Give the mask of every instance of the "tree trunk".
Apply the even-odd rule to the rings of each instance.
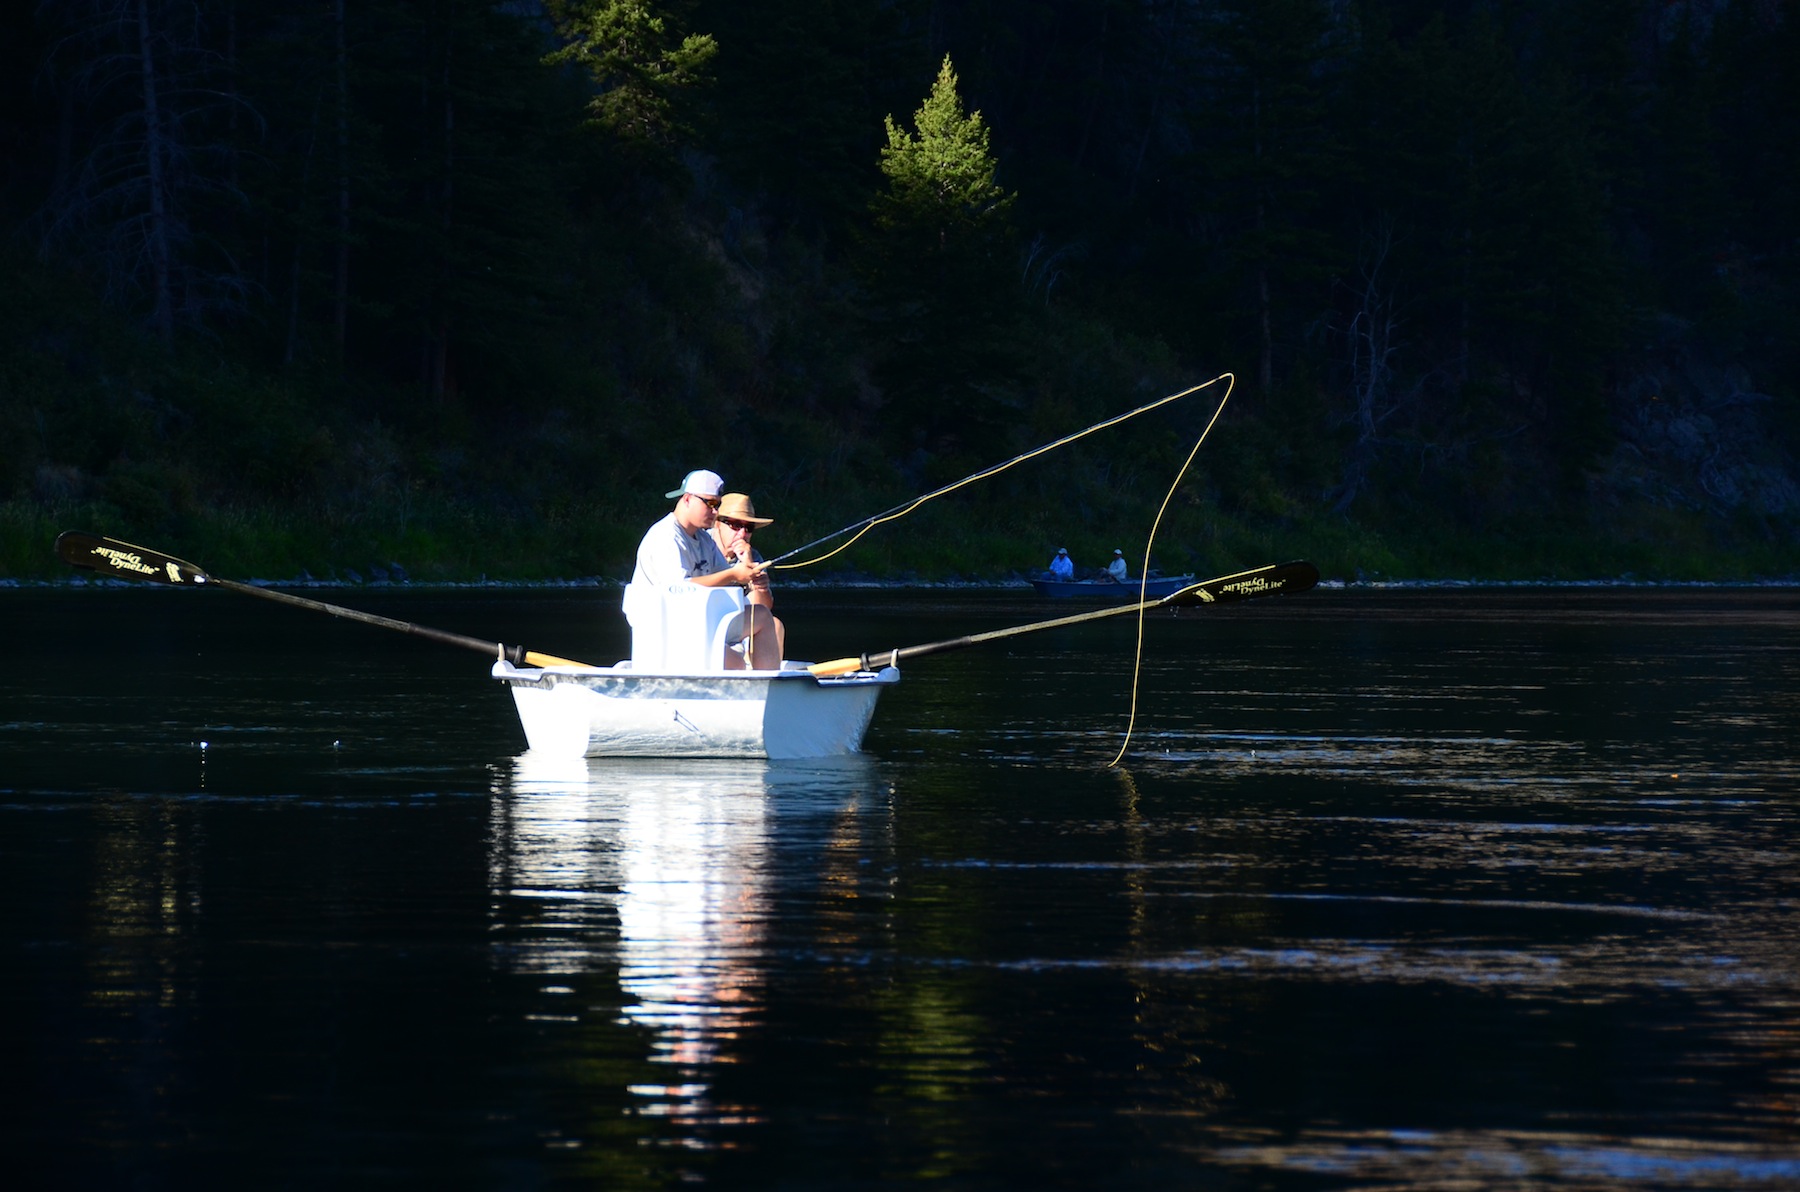
[[[227,3],[226,8],[226,85],[230,99],[228,106],[228,183],[233,196],[240,191],[240,84],[238,64],[238,32],[235,3]]]
[[[321,82],[314,104],[298,190],[299,217],[295,221],[296,227],[290,269],[290,282],[288,323],[283,363],[287,366],[293,363],[298,353],[302,267],[304,243],[303,235],[310,179],[318,139],[321,109],[326,86]]]
[[[446,40],[442,73],[442,172],[440,188],[440,254],[437,267],[438,287],[433,299],[434,309],[428,366],[427,387],[433,404],[442,407],[449,390],[449,341],[450,337],[448,291],[452,273],[452,248],[451,244],[455,157],[454,126],[454,103],[451,89],[450,46]]]
[[[1260,391],[1265,398],[1272,392],[1273,376],[1272,319],[1269,274],[1269,246],[1267,204],[1267,184],[1264,179],[1264,150],[1260,84],[1252,87],[1252,119],[1253,135],[1252,152],[1256,170],[1254,181],[1258,193],[1255,217],[1257,249],[1256,286],[1260,342],[1258,377]]]
[[[1266,396],[1271,393],[1273,385],[1272,308],[1270,293],[1269,270],[1266,261],[1257,266],[1257,283],[1260,331],[1260,355],[1258,373],[1260,391]],[[1261,223],[1261,210],[1259,206],[1259,223]]]
[[[1109,28],[1109,10],[1102,5],[1100,26],[1096,44],[1096,55],[1097,61],[1093,91],[1084,116],[1082,130],[1073,157],[1073,164],[1079,169],[1085,160],[1095,122],[1104,97],[1107,69],[1106,47]]]
[[[151,267],[152,325],[158,336],[166,343],[173,341],[174,315],[171,261],[169,244],[165,133],[161,121],[148,0],[136,0],[144,113],[144,137],[149,207],[147,243]]]
[[[349,281],[350,214],[351,210],[348,119],[349,111],[346,20],[346,0],[335,0],[335,30],[337,81],[337,126],[338,186],[336,220],[336,257],[334,273],[334,349],[341,369],[346,354]]]

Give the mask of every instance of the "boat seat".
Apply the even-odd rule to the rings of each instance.
[[[738,586],[711,588],[690,584],[664,590],[634,583],[626,585],[622,607],[632,630],[631,669],[638,672],[687,673],[724,671],[725,649],[740,635],[746,596]]]

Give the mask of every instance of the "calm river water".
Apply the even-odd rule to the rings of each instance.
[[[882,699],[862,757],[845,764],[546,763],[528,755],[508,698],[477,655],[225,593],[91,587],[0,592],[13,661],[0,679],[0,1018],[8,1185],[16,1187],[858,1188],[1789,1188],[1800,1184],[1800,593],[1768,590],[1330,591],[1159,618],[1147,624],[1135,732],[1114,769],[1132,703],[1135,626],[1124,618],[923,659]],[[784,592],[792,653],[815,659],[931,641],[1069,612],[1014,592]],[[612,592],[368,592],[323,597],[441,628],[607,662],[628,651]]]

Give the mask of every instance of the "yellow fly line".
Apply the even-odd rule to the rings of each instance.
[[[1235,374],[1225,373],[1219,379],[1227,380],[1226,391],[1171,485],[1154,520],[1146,545],[1140,573],[1140,606],[1137,617],[1137,639],[1132,676],[1132,689],[1128,722],[1119,751],[1108,764],[1109,768],[1118,766],[1125,754],[1135,725],[1143,648],[1146,609],[1144,605],[1151,554],[1158,529],[1168,507],[1199,450],[1221,414],[1235,385]]]
[[[1131,701],[1127,727],[1118,753],[1108,764],[1108,768],[1117,767],[1128,747],[1135,725],[1143,649],[1147,586],[1150,560],[1160,524],[1187,472],[1224,409],[1235,386],[1235,374],[1226,372],[1208,381],[1164,397],[1061,438],[955,482],[837,533],[855,532],[848,540],[829,552],[801,562],[786,563],[782,560],[830,540],[836,533],[799,548],[768,563],[768,568],[794,569],[814,565],[843,552],[876,526],[899,520],[930,501],[1134,417],[1224,382],[1226,389],[1212,415],[1171,484],[1153,522],[1140,567],[1140,582],[1136,653],[1133,668]]]
[[[1015,466],[1145,413],[1216,385],[1222,381],[1226,382],[1226,392],[1206,429],[1210,430],[1223,408],[1235,381],[1234,374],[1225,373],[1206,382],[1169,395],[1046,444],[912,500],[901,506],[851,527],[855,532],[848,540],[829,552],[800,562],[788,563],[781,561],[810,547],[802,547],[778,558],[768,565],[770,569],[795,569],[820,563],[847,549],[876,526],[899,520],[931,500],[1003,472]],[[818,545],[837,535],[829,535],[809,545]],[[1200,442],[1207,436],[1203,431]]]

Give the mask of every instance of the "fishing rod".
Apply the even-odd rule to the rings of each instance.
[[[56,552],[68,564],[122,578],[183,587],[215,587],[418,636],[442,643],[471,649],[518,666],[582,666],[586,664],[499,643],[461,635],[210,575],[195,564],[146,548],[97,535],[68,530],[56,539]]]
[[[1295,561],[1257,568],[1189,585],[1165,597],[909,647],[904,647],[814,664],[806,669],[817,678],[874,670],[882,666],[896,666],[903,660],[1035,632],[1164,607],[1172,608],[1229,602],[1306,591],[1318,584],[1319,572],[1311,562]]]
[[[1048,452],[1095,432],[1105,429],[1214,385],[1233,375],[1226,373],[1211,380],[1138,407],[1018,455],[1002,463],[989,467],[921,496],[911,499],[884,512],[865,518],[767,561],[763,568],[772,569],[789,559],[847,534],[860,535],[876,525],[903,515],[931,500],[959,488],[999,473],[1023,461]],[[786,570],[820,561],[811,560],[807,563],[787,565]],[[832,554],[847,548],[852,543],[847,543]]]

